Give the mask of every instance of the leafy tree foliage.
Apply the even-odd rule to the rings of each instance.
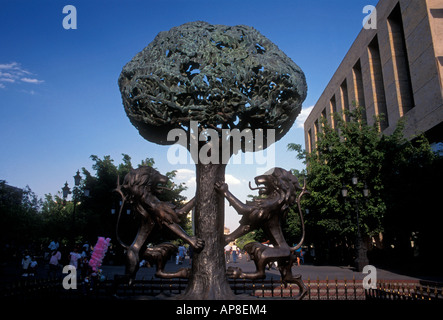
[[[91,155],[91,159],[95,162],[92,167],[95,172],[95,177],[87,170],[83,168],[83,172],[86,177],[82,184],[82,188],[86,188],[90,190],[90,196],[82,198],[81,209],[88,218],[88,222],[82,225],[83,229],[82,235],[90,235],[96,238],[97,234],[110,237],[115,240],[115,228],[121,200],[116,192],[112,192],[116,187],[118,176],[121,182],[124,177],[133,167],[130,156],[123,154],[122,164],[115,165],[113,160],[108,155],[101,159],[95,155]],[[119,231],[122,233],[120,237],[130,243],[132,241],[138,227],[138,217],[134,213],[130,206],[123,208]],[[182,184],[176,185],[171,182],[175,176],[175,170],[165,174],[170,179],[168,187],[171,190],[166,190],[159,198],[163,201],[168,201],[178,205],[187,199],[180,193],[187,188]],[[147,158],[140,163],[139,166],[145,165],[154,166],[155,162],[153,158]],[[186,229],[190,229],[190,221],[184,220],[181,225]]]
[[[40,236],[39,227],[41,224],[39,212],[41,202],[27,185],[23,190],[9,186],[4,180],[0,180],[0,239],[2,239],[2,243],[13,243],[16,245],[22,245],[26,243],[30,243]]]
[[[357,107],[352,111],[346,113],[347,121],[339,114],[334,115],[334,128],[323,118],[314,151],[308,155],[299,145],[293,144],[288,145],[288,149],[297,152],[297,158],[306,160],[308,184],[311,195],[303,200],[303,207],[310,209],[306,218],[307,232],[307,243],[315,243],[317,256],[336,263],[350,262],[354,253],[357,228],[357,210],[359,214],[359,224],[361,233],[369,245],[372,239],[376,241],[377,249],[394,246],[393,239],[404,243],[409,242],[412,232],[418,228],[416,213],[410,205],[419,206],[423,204],[420,198],[410,197],[415,189],[425,198],[424,192],[418,191],[418,186],[428,179],[438,160],[431,150],[429,143],[422,134],[411,140],[405,139],[403,135],[404,119],[399,122],[394,133],[388,136],[380,133],[378,120],[370,127],[365,121],[363,108]],[[346,199],[342,198],[341,191],[344,186],[349,193]],[[354,186],[351,182],[353,176],[359,177],[358,184]],[[362,191],[366,186],[369,190],[369,197],[365,198]],[[435,207],[435,201],[426,196]]]
[[[73,241],[78,243],[85,241],[95,243],[98,236],[110,237],[115,240],[115,230],[120,200],[117,194],[113,191],[116,187],[118,175],[122,181],[124,177],[133,167],[130,156],[123,153],[122,162],[116,165],[110,156],[99,157],[95,155],[90,156],[94,163],[92,167],[93,173],[82,167],[84,177],[79,186],[73,187],[71,199],[66,200],[61,198],[60,192],[54,195],[48,194],[40,201],[28,186],[23,190],[8,186],[5,181],[0,180],[0,227],[2,243],[12,243],[17,246],[28,246],[33,243],[38,245],[48,243],[52,240],[57,240],[63,245],[71,246]],[[119,231],[123,233],[122,238],[132,242],[137,226],[136,216],[129,206],[122,209],[121,227]],[[177,205],[187,199],[181,194],[187,187],[182,184],[173,184],[175,170],[165,174],[170,180],[168,187],[171,189],[163,193],[160,200],[169,201]],[[186,231],[192,230],[190,219],[184,218],[181,224]],[[144,165],[155,166],[155,161],[151,158],[147,158],[138,165]],[[167,239],[150,239],[154,242]],[[85,189],[89,190],[89,195],[85,196]],[[163,236],[160,232],[157,236]],[[115,250],[119,250],[117,245]]]

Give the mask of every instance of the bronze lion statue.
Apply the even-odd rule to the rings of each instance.
[[[201,251],[204,246],[204,241],[194,236],[190,236],[181,228],[179,224],[181,216],[187,214],[194,206],[194,198],[192,199],[182,207],[178,208],[171,203],[159,200],[158,196],[165,190],[169,179],[150,166],[143,166],[132,170],[126,175],[122,184],[118,181],[115,191],[119,193],[123,200],[118,217],[116,234],[118,242],[126,249],[126,265],[125,276],[129,278],[130,285],[134,280],[139,267],[140,258],[143,258],[157,266],[156,276],[164,278],[175,278],[173,277],[187,278],[190,270],[183,268],[175,272],[165,272],[164,267],[168,258],[177,251],[177,246],[167,243],[161,244],[152,248],[148,248],[141,253],[140,251],[155,226],[160,228],[166,227],[181,239],[190,245],[197,252]],[[140,217],[140,223],[137,234],[131,245],[128,245],[122,242],[119,236],[118,229],[122,209],[124,206],[125,202],[129,202],[134,210]]]
[[[303,195],[309,193],[306,188],[306,183],[302,188],[296,177],[290,172],[281,168],[275,168],[262,175],[255,177],[256,188],[249,186],[251,190],[259,190],[259,196],[252,201],[243,203],[230,192],[226,183],[217,181],[215,185],[217,191],[223,195],[242,217],[238,228],[230,234],[225,237],[225,242],[228,243],[254,230],[261,228],[264,232],[272,246],[268,246],[257,242],[248,243],[244,248],[255,263],[256,271],[251,273],[244,272],[239,268],[228,267],[228,277],[246,279],[262,279],[266,277],[265,268],[269,263],[277,262],[284,283],[296,283],[301,291],[297,297],[301,299],[306,294],[307,290],[302,281],[300,275],[293,275],[291,270],[295,257],[294,252],[300,248],[304,240],[305,233],[303,217],[300,206],[300,200]],[[297,203],[302,229],[301,241],[294,248],[288,245],[283,235],[281,223],[286,217],[290,207]]]

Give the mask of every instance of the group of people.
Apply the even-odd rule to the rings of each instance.
[[[88,267],[88,263],[90,258],[90,247],[87,241],[82,246],[78,245],[75,245],[72,251],[70,251],[67,257],[62,257],[62,251],[58,242],[53,240],[48,246],[44,256],[43,260],[48,262],[49,267],[47,277],[54,277],[58,276],[62,265],[66,263],[75,267],[80,272],[84,271]],[[36,276],[38,263],[35,255],[31,255],[28,250],[25,250],[21,261],[22,273],[22,277]]]
[[[49,249],[44,258],[49,263],[48,277],[58,277],[63,265],[68,264],[75,267],[80,277],[84,277],[88,275],[89,264],[89,260],[91,257],[91,249],[87,241],[82,245],[75,245],[73,249],[69,252],[65,250],[61,250],[58,241],[51,241],[47,248]],[[31,277],[36,275],[38,263],[35,255],[30,254],[29,250],[25,250],[22,259],[22,277]],[[233,242],[224,247],[225,258],[227,263],[231,262],[236,263],[242,258],[242,252],[235,242]],[[186,248],[182,243],[178,249],[175,261],[177,265],[184,263],[186,255],[189,255],[189,265],[191,265],[193,256],[192,247]],[[300,249],[295,253],[296,257],[296,262],[299,267],[301,263],[304,263],[304,252]],[[249,260],[247,253],[244,253],[246,256],[248,262]],[[64,252],[65,257],[62,257],[62,252]],[[140,265],[146,262],[143,260]],[[64,259],[62,263],[62,258]]]
[[[231,259],[231,255],[233,263],[237,263],[237,259],[241,259],[242,257],[242,253],[238,246],[237,246],[235,242],[232,245],[228,244],[224,247],[224,251],[225,255],[226,263],[230,263]]]
[[[21,264],[22,266],[22,277],[31,277],[35,276],[37,269],[38,262],[37,261],[35,256],[30,255],[27,249],[24,253]]]

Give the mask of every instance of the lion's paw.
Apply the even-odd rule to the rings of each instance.
[[[200,252],[204,247],[205,243],[204,240],[201,239],[197,237],[191,237],[191,243],[190,243],[193,247],[196,252]]]

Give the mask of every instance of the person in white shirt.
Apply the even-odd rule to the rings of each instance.
[[[78,268],[78,261],[81,257],[81,254],[79,253],[77,248],[74,248],[74,251],[70,253],[70,263],[68,264],[75,266],[73,267]]]
[[[51,274],[54,278],[57,274],[57,273],[59,262],[61,259],[61,255],[60,251],[56,250],[54,252],[53,250],[51,257],[49,261],[49,269],[48,276],[51,276]]]
[[[229,263],[230,261],[231,250],[232,250],[231,246],[229,244],[225,246],[224,249],[225,253],[226,263]]]
[[[38,263],[37,262],[34,256],[33,258],[32,256],[31,261],[29,267],[29,276],[35,276]]]
[[[27,277],[28,275],[28,270],[32,260],[30,256],[26,251],[25,254],[23,258],[22,259],[22,263],[21,261],[22,267],[22,271],[23,269],[22,275],[23,277]]]
[[[233,262],[236,263],[237,261],[237,247],[235,243],[234,243],[232,247],[232,254]]]

